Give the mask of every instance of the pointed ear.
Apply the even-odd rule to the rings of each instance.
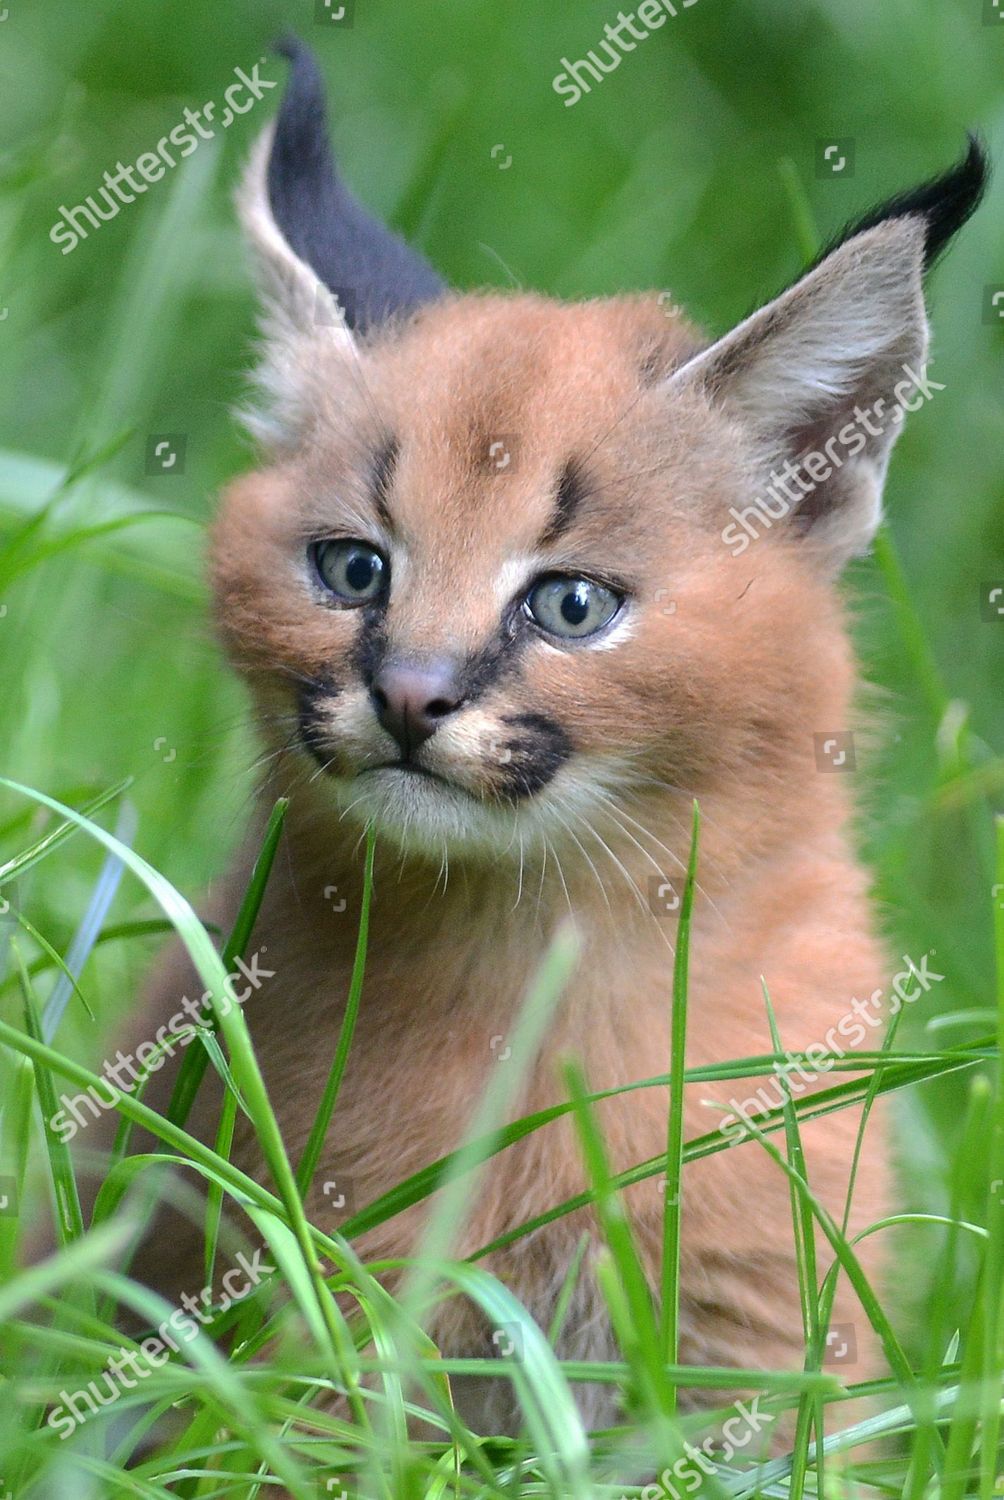
[[[239,216],[254,255],[264,306],[265,357],[255,379],[267,395],[269,410],[243,413],[253,432],[269,441],[288,439],[304,404],[308,338],[326,335],[326,347],[356,356],[356,336],[443,294],[447,288],[426,261],[370,215],[356,201],[337,177],[328,136],[323,80],[311,52],[294,38],[277,46],[293,63],[277,120],[262,133],[252,151],[237,198]]]
[[[753,454],[749,503],[722,535],[739,552],[771,526],[804,534],[829,567],[836,570],[852,556],[865,552],[880,521],[882,489],[889,455],[906,411],[919,406],[935,387],[924,378],[928,334],[922,287],[923,271],[975,208],[986,181],[986,161],[975,139],[964,162],[943,177],[897,199],[851,228],[796,284],[675,372],[667,383],[671,390],[697,389],[744,427]]]
[[[328,134],[323,79],[312,53],[295,38],[286,38],[277,47],[292,62],[290,76],[277,119],[252,164],[243,198],[250,212],[244,215],[251,239],[273,266],[278,251],[286,262],[294,261],[338,298],[347,328],[361,333],[443,294],[447,287],[425,260],[362,208],[336,173]]]

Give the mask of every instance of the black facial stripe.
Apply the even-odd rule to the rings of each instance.
[[[459,686],[464,699],[472,702],[517,669],[524,649],[533,637],[519,610],[511,610],[503,619],[497,632],[484,648],[471,654],[464,663],[459,674]]]
[[[556,495],[554,515],[541,537],[538,545],[542,548],[553,544],[567,532],[586,493],[586,485],[581,469],[574,460],[567,463],[560,479]]]
[[[399,446],[395,438],[390,438],[376,456],[371,483],[372,497],[381,523],[389,530],[393,530],[393,522],[389,507],[390,493],[399,452]]]
[[[326,716],[322,707],[322,701],[327,702],[338,695],[340,689],[331,678],[300,683],[297,691],[300,740],[321,766],[326,768],[330,758],[330,751],[325,742]]]
[[[360,626],[350,652],[350,665],[366,687],[370,687],[387,654],[388,644],[384,623],[385,611],[383,602],[358,610]]]
[[[504,717],[503,723],[529,731],[506,742],[505,748],[511,752],[511,758],[505,765],[506,783],[502,794],[516,800],[536,794],[551,780],[560,768],[570,757],[574,747],[568,734],[556,720],[540,713],[525,713]]]

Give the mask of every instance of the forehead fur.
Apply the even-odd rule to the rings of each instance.
[[[636,502],[639,495],[657,489],[692,509],[699,491],[729,469],[728,424],[700,400],[680,396],[675,415],[663,388],[664,379],[702,347],[697,331],[648,296],[568,304],[526,294],[448,297],[421,310],[403,325],[392,325],[348,357],[337,342],[314,337],[310,361],[312,419],[293,460],[306,474],[304,505],[318,504],[317,522],[329,518],[333,487],[352,490],[354,503],[368,504],[374,459],[394,451],[390,513],[402,537],[429,547],[431,533],[441,533],[454,553],[461,538],[534,547],[552,519],[563,473],[571,465],[577,498],[568,540],[616,546],[616,527],[632,542],[650,530],[651,518]],[[666,471],[677,466],[675,484],[665,485]],[[704,447],[710,470],[701,469]]]
[[[346,381],[341,343],[322,334],[313,339],[309,351],[328,392],[314,384],[317,411],[342,427],[333,408],[350,399],[353,420],[388,422],[406,425],[415,439],[424,434],[449,456],[481,460],[481,445],[502,436],[523,436],[527,454],[562,441],[598,442],[628,402],[695,352],[700,343],[695,331],[648,296],[568,304],[533,295],[458,295],[426,306],[404,324],[392,324],[360,347],[356,378]]]

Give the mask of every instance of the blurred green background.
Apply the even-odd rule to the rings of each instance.
[[[239,399],[254,328],[253,298],[229,200],[243,155],[276,106],[279,88],[64,257],[48,237],[59,210],[98,190],[104,172],[149,150],[191,109],[221,98],[237,67],[284,79],[270,39],[290,27],[315,47],[329,81],[334,136],[344,170],[364,202],[409,234],[457,286],[520,284],[566,297],[669,287],[697,319],[719,333],[797,273],[813,230],[824,238],[874,201],[943,168],[962,153],[966,126],[980,126],[997,161],[1004,159],[1004,8],[983,0],[802,0],[698,0],[650,36],[572,109],[551,88],[564,64],[597,47],[617,12],[610,0],[567,6],[425,0],[418,6],[356,0],[352,26],[336,26],[305,3],[7,3],[0,29],[0,246],[0,772],[75,801],[130,775],[139,850],[197,899],[243,828],[256,750],[243,725],[243,703],[214,649],[200,576],[201,533],[218,487],[252,460],[228,410]],[[906,1018],[905,1041],[922,1047],[934,1012],[952,1016],[937,1045],[991,1030],[991,806],[1001,798],[1003,621],[983,617],[980,588],[1004,577],[1002,317],[993,317],[992,292],[1004,284],[1002,180],[930,282],[935,377],[947,387],[911,419],[895,453],[887,494],[893,556],[857,566],[850,581],[861,653],[885,739],[860,772],[863,841],[894,953],[925,954],[949,979]],[[900,1133],[913,1203],[935,1208],[964,1084],[950,1081],[900,1101]],[[79,838],[18,892],[21,906],[61,952],[86,906],[101,857]],[[83,985],[104,1020],[131,1002],[147,946],[108,942],[89,963]],[[0,861],[31,838],[24,800],[0,798]],[[169,472],[147,473],[150,445],[164,435],[184,437],[184,454]],[[125,885],[113,915],[153,915],[135,887]],[[823,144],[853,143],[842,173],[823,171]]]

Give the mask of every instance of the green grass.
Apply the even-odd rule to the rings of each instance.
[[[328,74],[340,156],[363,199],[415,239],[457,285],[522,283],[568,297],[664,285],[717,331],[785,282],[819,238],[869,203],[954,159],[967,125],[982,125],[996,161],[1004,160],[1004,40],[972,0],[937,5],[702,0],[671,22],[571,111],[550,90],[562,56],[583,56],[617,10],[596,0],[575,8],[358,2],[354,28],[325,34],[307,4],[25,5],[13,0],[0,29],[0,316],[0,854],[0,1176],[19,1183],[19,1215],[0,1213],[0,1496],[267,1496],[272,1476],[293,1495],[456,1496],[636,1496],[642,1473],[681,1461],[684,1441],[715,1433],[742,1387],[792,1414],[792,1453],[759,1460],[756,1443],[699,1480],[706,1495],[819,1494],[910,1497],[1001,1495],[1000,1404],[1004,1351],[1004,1191],[1004,1087],[1004,845],[992,818],[1004,787],[1001,626],[980,617],[979,585],[1004,576],[1001,363],[1004,324],[984,321],[987,289],[1003,283],[1004,194],[999,184],[930,284],[936,376],[947,388],[910,421],[892,459],[886,531],[847,582],[865,675],[881,689],[882,742],[859,772],[861,842],[892,953],[936,952],[946,979],[887,1039],[810,1099],[788,1100],[741,1150],[768,1153],[788,1179],[801,1263],[805,1371],[684,1370],[676,1349],[677,1254],[691,1162],[724,1146],[718,1130],[686,1141],[679,1108],[669,1114],[666,1153],[611,1178],[587,1079],[570,1070],[568,1103],[513,1124],[507,1104],[576,959],[566,937],[550,956],[466,1146],[354,1213],[337,1237],[322,1233],[302,1207],[317,1140],[335,1106],[356,1003],[365,1003],[363,928],[347,1021],[304,1160],[288,1159],[239,1011],[209,1016],[168,1118],[154,1117],[135,1093],[117,1101],[123,1131],[91,1224],[84,1228],[70,1158],[41,1124],[55,1093],[86,1087],[164,932],[176,928],[212,991],[247,938],[271,859],[280,808],[234,932],[206,933],[198,903],[247,825],[255,754],[242,699],[213,646],[198,553],[214,490],[250,461],[226,409],[240,397],[252,330],[252,301],[228,198],[241,157],[274,107],[268,99],[65,258],[47,238],[60,203],[78,203],[119,159],[129,162],[291,25],[316,45]],[[621,1350],[616,1364],[573,1365],[554,1356],[555,1328],[540,1331],[480,1262],[451,1260],[450,1246],[476,1164],[562,1110],[573,1114],[607,1246],[598,1272]],[[226,1197],[243,1212],[247,1247],[265,1246],[275,1273],[65,1443],[44,1422],[49,1403],[92,1380],[137,1326],[157,1327],[173,1310],[115,1270],[139,1224],[151,1162],[123,1154],[136,1125],[210,1184],[205,1264],[233,1251],[219,1214]],[[802,1121],[889,1093],[896,1123],[901,1211],[872,1229],[894,1248],[890,1285],[859,1288],[892,1369],[867,1420],[840,1420],[846,1394],[819,1348],[838,1267],[860,1279],[856,1245],[815,1200],[799,1146]],[[429,1297],[464,1294],[523,1337],[518,1361],[443,1361],[418,1326]],[[394,1302],[352,1249],[360,1233],[441,1187],[420,1256]],[[525,1420],[518,1439],[467,1432],[450,1405],[449,1377],[462,1369],[499,1374],[514,1381]],[[618,1188],[650,1175],[667,1183],[661,1306],[641,1279]],[[666,979],[674,1046],[658,1078],[721,1085],[768,1070],[772,1053],[685,1070],[686,945]],[[224,1116],[213,1146],[192,1139],[184,1125],[199,1071],[215,1065],[228,1080]],[[569,1392],[571,1380],[619,1384],[628,1405],[623,1426],[584,1433]],[[227,1159],[238,1110],[249,1112],[269,1166],[268,1185],[251,1181]],[[815,141],[855,136],[855,176],[838,182],[813,175]],[[19,1266],[19,1243],[53,1202],[59,1251],[40,1265]],[[147,443],[161,432],[187,436],[183,470],[146,474]],[[719,1417],[681,1414],[678,1389],[713,1389]],[[439,1438],[408,1439],[407,1414],[424,1411]],[[332,1385],[349,1393],[348,1419],[322,1409]],[[168,1411],[171,1429],[145,1442],[155,1414]],[[813,1221],[830,1248],[812,1262]]]

